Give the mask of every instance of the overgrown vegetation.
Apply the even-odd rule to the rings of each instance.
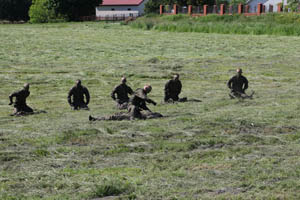
[[[27,21],[29,18],[28,11],[31,5],[31,0],[0,0],[0,20],[21,21],[19,20],[22,20]]]
[[[221,16],[212,14],[207,16],[195,17],[191,17],[187,15],[176,15],[166,16],[152,15],[147,17],[140,18],[131,24],[131,27],[146,30],[152,30],[175,32],[189,32],[210,33],[233,34],[269,35],[296,36],[300,36],[300,14],[296,13],[273,13],[259,16],[248,16],[248,17],[241,15],[225,15]]]
[[[300,37],[209,34],[189,32],[184,33],[172,32],[146,31],[116,24],[94,23],[24,24],[20,25],[0,25],[0,86],[0,199],[95,199],[110,195],[122,199],[299,199],[300,175],[300,161],[299,152],[300,146],[299,63]],[[126,75],[128,83],[134,90],[149,82],[153,88],[149,96],[159,103],[156,107],[149,104],[150,110],[164,114],[165,118],[149,120],[88,122],[88,115],[99,116],[110,115],[118,111],[110,96],[110,92],[120,81],[121,75]],[[31,82],[31,94],[27,100],[29,105],[36,110],[43,110],[47,112],[23,117],[11,117],[12,107],[8,106],[10,93],[22,87],[24,82]],[[226,83],[229,78],[234,75],[236,67],[241,67],[249,81],[249,92],[255,91],[254,99],[241,101],[229,99]],[[195,98],[203,101],[172,104],[162,104],[163,96],[163,86],[173,73],[180,73],[183,86],[181,97]],[[78,77],[91,93],[90,111],[72,111],[67,102],[67,93]]]
[[[102,0],[46,0],[33,0],[32,5],[29,12],[30,18],[30,23],[42,23],[62,21],[76,21],[80,20],[80,17],[94,15],[95,13],[95,7],[102,3]]]

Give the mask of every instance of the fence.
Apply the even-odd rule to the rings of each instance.
[[[186,14],[193,16],[204,16],[210,14],[216,14],[221,15],[230,14],[228,15],[237,14],[244,14],[245,16],[258,15],[269,12],[274,12],[275,10],[273,5],[267,5],[267,6],[260,3],[256,4],[258,5],[253,6],[240,4],[238,5],[225,6],[224,4],[210,6],[206,5],[200,6],[192,6],[192,5],[180,7],[175,4],[173,6],[167,5],[168,6],[160,5],[160,15],[167,14],[167,15]],[[283,10],[280,4],[276,6],[276,11],[278,12],[282,12]]]
[[[97,16],[84,16],[79,19],[82,21],[129,21],[134,20],[140,16],[140,14],[112,14],[114,15]]]

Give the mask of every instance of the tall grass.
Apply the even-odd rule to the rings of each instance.
[[[268,35],[295,36],[300,36],[300,15],[296,13],[283,13],[281,14],[275,13],[258,16],[229,15],[218,16],[220,15],[212,15],[197,17],[192,17],[185,15],[158,16],[144,17],[139,19],[131,24],[131,27],[136,28],[147,30],[152,30],[176,32],[192,32],[209,33],[232,34]]]

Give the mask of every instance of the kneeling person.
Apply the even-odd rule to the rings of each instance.
[[[89,119],[90,121],[103,120],[122,120],[143,119],[149,119],[163,117],[160,113],[156,113],[151,111],[147,106],[146,103],[151,103],[156,106],[156,102],[147,97],[147,94],[151,92],[152,88],[150,85],[146,85],[143,89],[141,88],[137,89],[134,94],[130,101],[130,104],[128,108],[128,112],[126,114],[125,112],[121,113],[117,113],[111,116],[107,117],[103,117],[97,118],[90,116],[89,115]]]
[[[231,91],[229,95],[232,98],[245,98],[250,97],[244,93],[248,87],[248,82],[247,78],[242,75],[242,69],[239,68],[236,70],[237,74],[230,79],[227,84],[228,88],[232,90]]]
[[[126,77],[122,77],[121,82],[122,83],[115,87],[111,94],[112,99],[116,101],[117,105],[117,108],[122,109],[127,109],[129,101],[129,99],[128,94],[132,95],[133,93],[132,89],[128,86],[126,84]],[[115,96],[116,94],[117,96],[117,97]]]
[[[9,105],[15,104],[14,105],[14,115],[20,115],[33,113],[33,109],[29,107],[26,103],[26,99],[30,94],[30,90],[29,92],[30,85],[27,83],[25,83],[23,89],[13,93],[9,96],[10,101]],[[13,102],[13,97],[15,97],[15,102]]]
[[[179,74],[176,74],[172,77],[174,78],[170,80],[165,84],[164,93],[165,93],[164,100],[166,102],[174,102],[176,101],[183,102],[187,101],[187,98],[179,98],[179,94],[181,93],[182,85],[180,80],[179,79]]]
[[[71,108],[75,110],[82,109],[88,109],[88,105],[90,100],[90,96],[89,92],[87,88],[81,85],[81,80],[77,80],[76,83],[76,85],[71,88],[68,94],[67,100],[68,98],[68,103],[70,104]],[[84,95],[86,99],[86,101],[84,101],[84,100]]]

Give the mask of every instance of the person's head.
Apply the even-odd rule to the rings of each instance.
[[[23,87],[24,87],[24,89],[28,91],[30,87],[30,84],[29,83],[25,83]]]
[[[242,76],[240,75],[243,73],[241,68],[238,68],[236,71],[238,76]]]
[[[179,74],[174,74],[173,79],[173,80],[177,80],[175,81],[179,80]]]
[[[127,81],[125,76],[123,76],[121,80],[121,83],[123,84],[127,83],[125,82]]]
[[[79,79],[77,80],[76,81],[76,86],[81,86],[81,80]]]
[[[148,84],[144,86],[144,90],[146,93],[150,93],[152,89],[151,85],[148,85]]]

